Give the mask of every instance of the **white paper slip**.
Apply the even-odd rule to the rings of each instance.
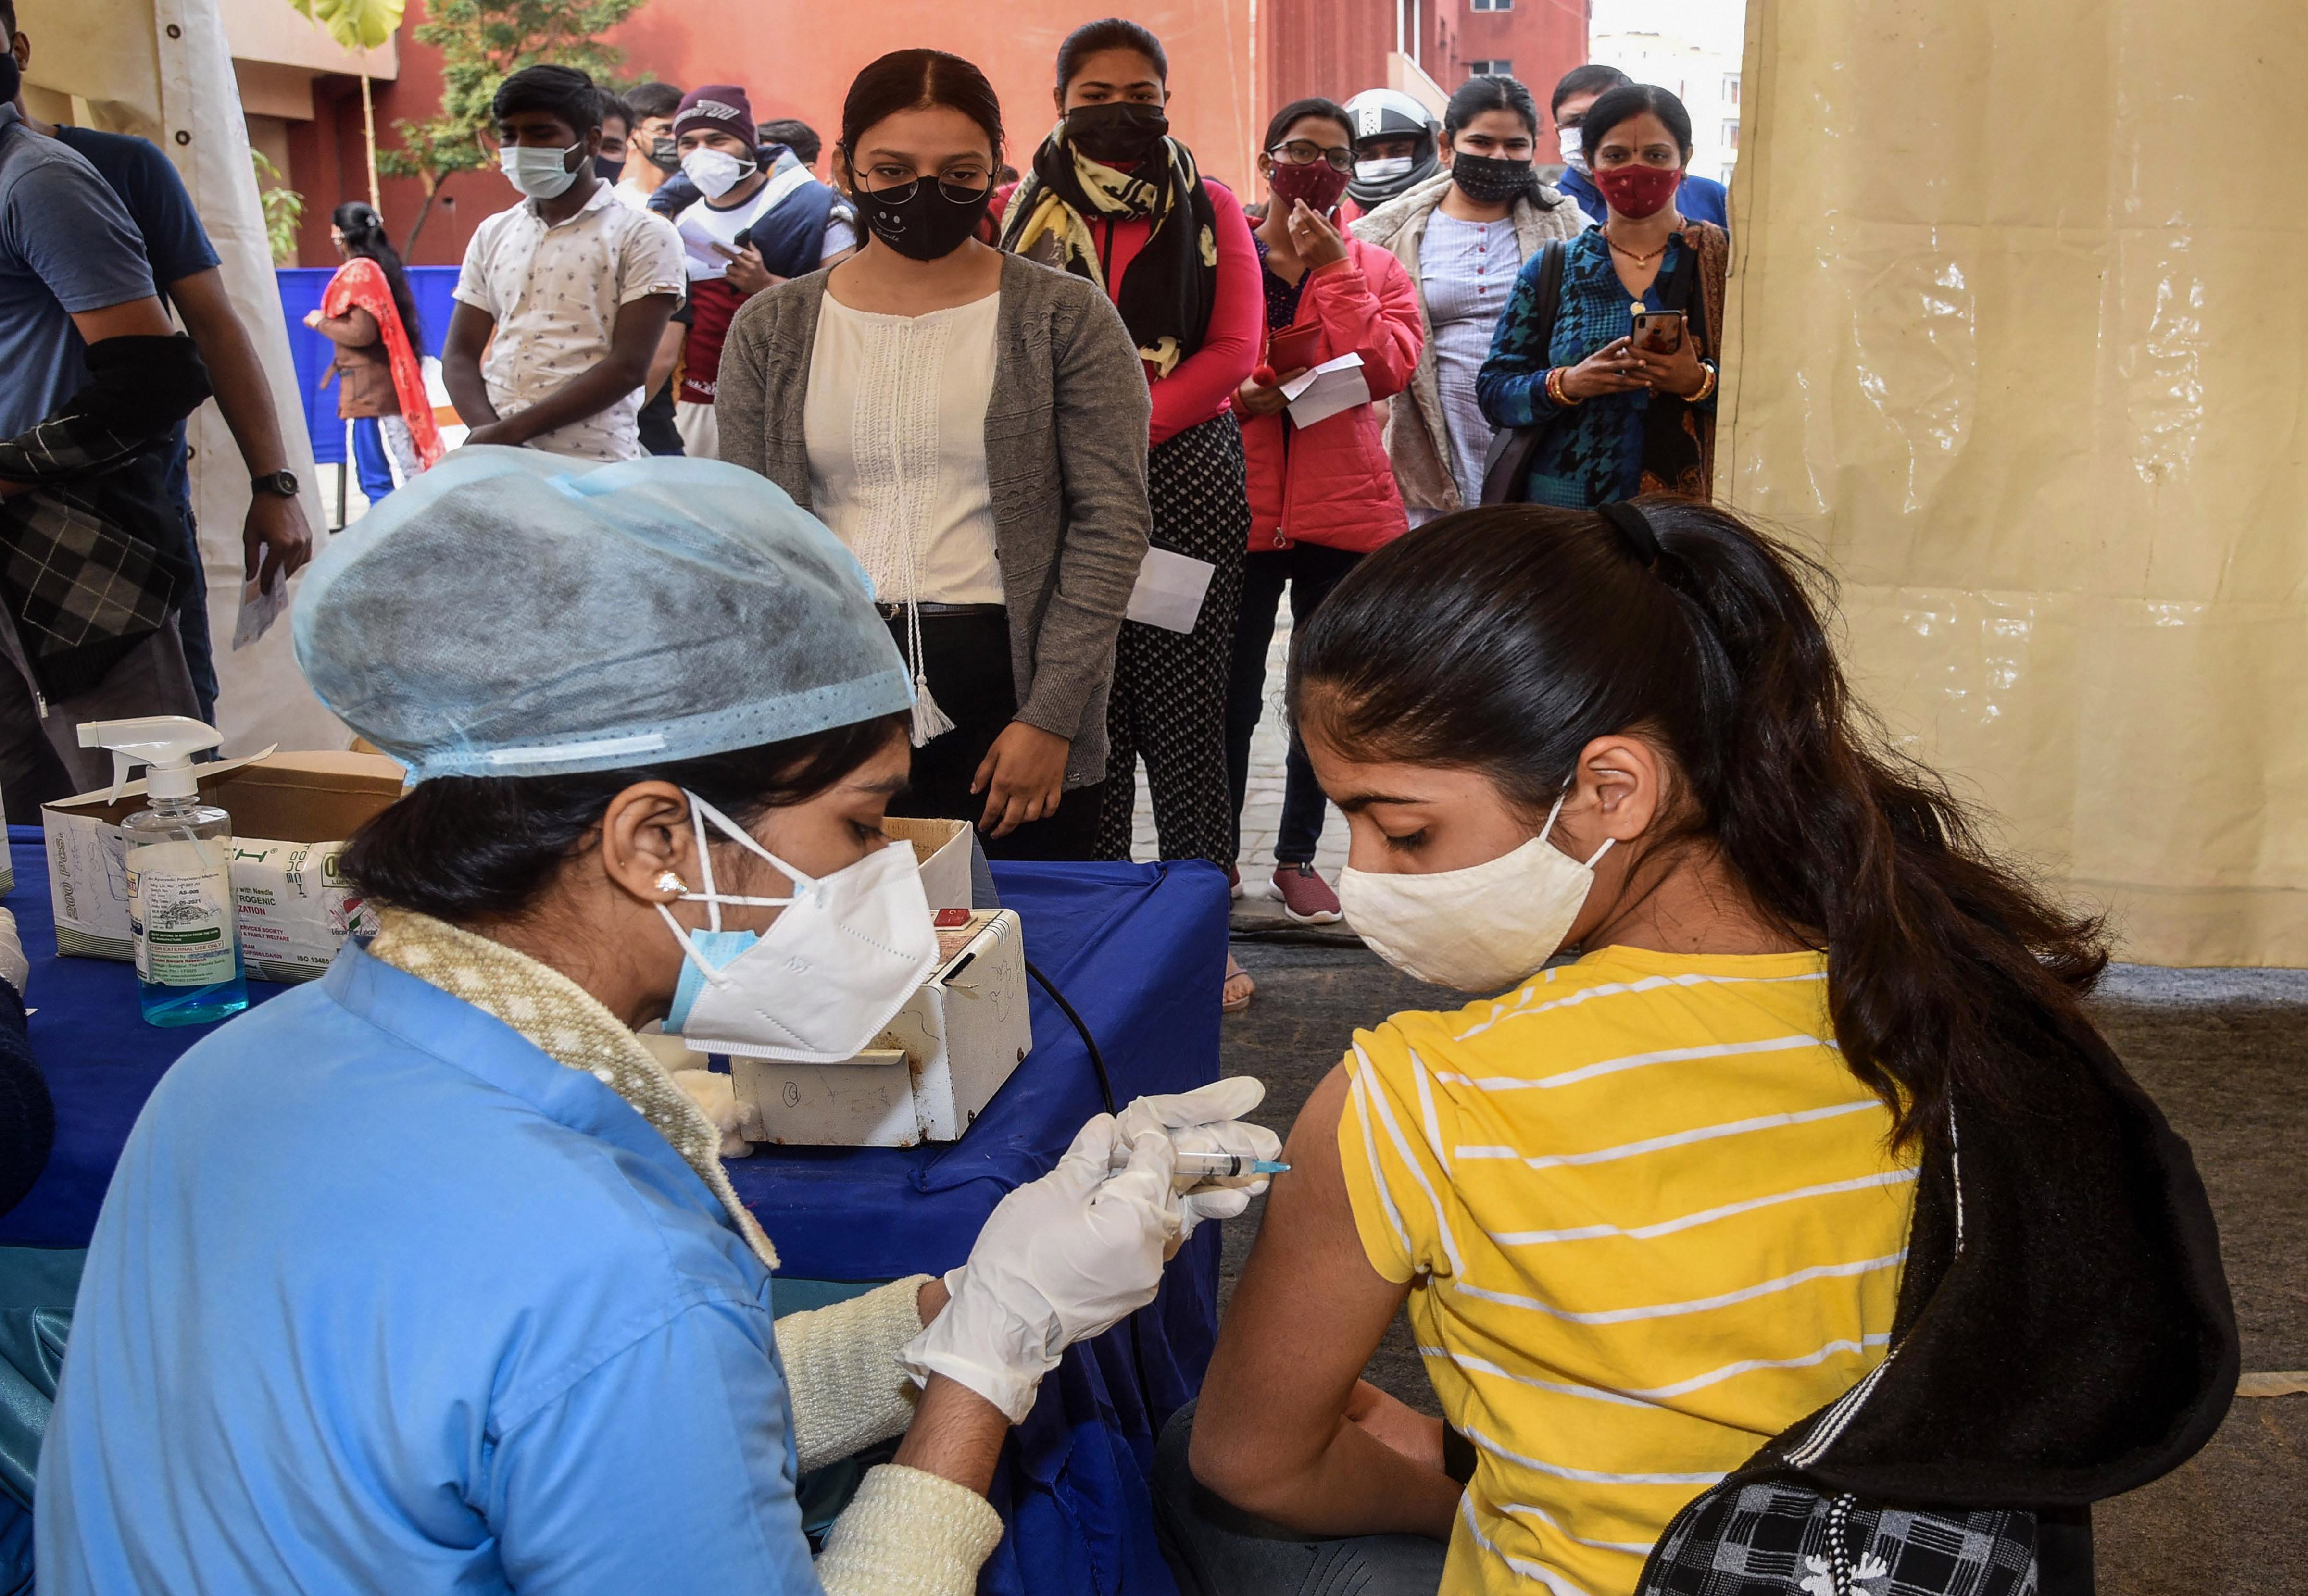
[[[259,590],[259,578],[245,580],[232,645],[235,651],[248,647],[260,639],[288,606],[289,583],[286,575],[276,575],[270,591]]]
[[[1372,398],[1359,354],[1350,352],[1312,368],[1282,388],[1291,419],[1296,427],[1308,427],[1351,408],[1371,402]]]
[[[1180,632],[1193,631],[1215,570],[1214,564],[1160,548],[1148,549],[1125,613],[1128,620]]]

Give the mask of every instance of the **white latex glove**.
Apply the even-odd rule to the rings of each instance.
[[[0,906],[0,977],[21,996],[24,993],[29,975],[29,961],[22,949],[13,912]]]
[[[1127,1106],[1119,1118],[1120,1137],[1130,1146],[1149,1135],[1165,1133],[1179,1154],[1224,1154],[1270,1161],[1279,1159],[1282,1140],[1274,1131],[1244,1121],[1241,1117],[1257,1108],[1266,1090],[1258,1077],[1235,1076],[1182,1094],[1141,1096]],[[1229,1218],[1244,1213],[1252,1198],[1267,1189],[1270,1179],[1262,1176],[1201,1183],[1180,1197],[1184,1218],[1181,1242],[1204,1220]]]
[[[921,1385],[934,1373],[944,1375],[990,1400],[1016,1424],[1030,1411],[1040,1379],[1057,1365],[1064,1347],[1103,1332],[1153,1300],[1182,1228],[1179,1204],[1172,1189],[1175,1155],[1167,1137],[1150,1135],[1132,1150],[1126,1169],[1109,1177],[1108,1163],[1118,1139],[1115,1119],[1101,1114],[1086,1124],[1053,1172],[1009,1194],[990,1215],[964,1266],[945,1277],[952,1297],[943,1312],[898,1353],[899,1363]]]

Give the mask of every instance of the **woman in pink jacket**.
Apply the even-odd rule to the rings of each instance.
[[[1270,331],[1320,327],[1310,365],[1356,356],[1370,399],[1310,425],[1298,425],[1281,389],[1303,369],[1298,359],[1279,373],[1263,363],[1235,396],[1242,424],[1252,520],[1229,682],[1227,738],[1237,845],[1252,740],[1263,707],[1266,662],[1282,594],[1288,588],[1295,625],[1303,623],[1358,560],[1406,530],[1406,515],[1386,450],[1380,404],[1405,389],[1421,354],[1423,337],[1414,283],[1392,253],[1341,235],[1333,214],[1355,160],[1352,127],[1343,108],[1326,99],[1305,99],[1284,107],[1270,123],[1259,167],[1271,199],[1254,238],[1263,262],[1264,302]],[[1272,883],[1289,918],[1311,924],[1339,919],[1337,894],[1313,867],[1324,818],[1324,798],[1293,730]]]

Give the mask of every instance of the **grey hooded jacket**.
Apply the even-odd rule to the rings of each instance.
[[[992,390],[985,421],[986,468],[1007,614],[1019,720],[1072,740],[1065,785],[1078,787],[1104,778],[1107,713],[1117,634],[1150,536],[1145,470],[1151,404],[1142,362],[1117,312],[1097,285],[1014,255],[1003,260]],[[813,508],[804,419],[818,318],[830,269],[779,284],[750,298],[735,315],[722,351],[716,403],[721,459],[767,476],[805,509]]]
[[[1425,346],[1406,395],[1390,407],[1385,442],[1407,509],[1441,511],[1463,508],[1445,445],[1449,432],[1439,393],[1434,337],[1420,268],[1420,246],[1429,220],[1452,181],[1447,169],[1356,219],[1350,227],[1356,238],[1389,250],[1401,262],[1417,287]],[[1580,207],[1549,186],[1542,193],[1559,202],[1550,209],[1524,197],[1516,201],[1511,216],[1523,260],[1528,263],[1549,241],[1572,238],[1590,225]]]

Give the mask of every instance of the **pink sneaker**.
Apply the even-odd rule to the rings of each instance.
[[[1274,889],[1280,899],[1286,918],[1303,924],[1328,924],[1342,920],[1341,905],[1336,893],[1311,864],[1278,865],[1271,878]]]

